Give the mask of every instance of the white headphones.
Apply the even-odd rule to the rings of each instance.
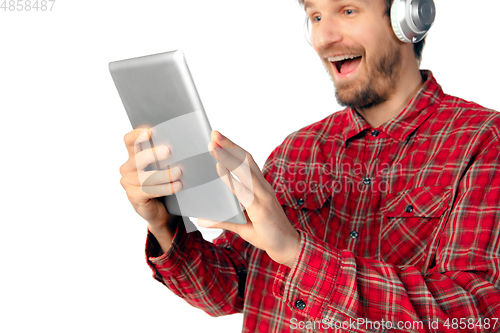
[[[424,38],[434,22],[435,16],[435,6],[433,0],[394,0],[391,9],[391,22],[395,35],[402,41],[408,43],[418,43]]]
[[[436,12],[435,11],[435,5],[433,0],[393,0],[390,13],[392,27],[395,34],[401,41],[408,43],[418,43],[424,38],[434,22]],[[304,31],[307,40],[311,45],[310,36],[310,22],[307,16],[304,25]]]

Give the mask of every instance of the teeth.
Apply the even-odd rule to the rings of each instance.
[[[348,59],[353,59],[361,56],[362,55],[349,54],[348,55],[344,55],[332,57],[331,57],[326,58],[331,62],[333,62],[342,61]]]

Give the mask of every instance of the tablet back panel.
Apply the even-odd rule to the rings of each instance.
[[[210,141],[211,128],[191,76],[183,53],[179,51],[158,54],[112,62],[109,65],[110,72],[133,128],[151,128],[151,139],[141,144],[142,150],[158,146],[165,145],[170,148],[171,154],[167,159],[150,164],[145,170],[163,170],[180,165],[182,172],[180,180],[184,186],[177,194],[161,198],[170,214],[194,217],[198,217],[243,224],[247,221],[236,198],[219,177],[216,171],[216,161],[208,152],[207,146]]]

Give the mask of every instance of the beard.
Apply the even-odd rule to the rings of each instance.
[[[335,85],[336,90],[335,95],[338,103],[342,106],[350,107],[354,109],[361,108],[369,108],[380,104],[388,100],[395,90],[402,64],[402,53],[400,48],[395,46],[373,61],[369,62],[365,62],[367,74],[363,77],[359,78],[357,82]]]

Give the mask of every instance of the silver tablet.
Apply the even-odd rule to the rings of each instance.
[[[244,224],[246,219],[238,200],[218,176],[216,169],[216,160],[209,153],[207,147],[211,139],[211,128],[188,68],[184,55],[180,50],[157,54],[112,62],[108,65],[110,72],[133,128],[151,127],[151,139],[141,144],[142,149],[165,145],[170,148],[171,154],[168,158],[149,165],[146,170],[163,170],[177,166],[182,170],[181,182],[184,187],[176,194],[160,198],[170,214]]]

